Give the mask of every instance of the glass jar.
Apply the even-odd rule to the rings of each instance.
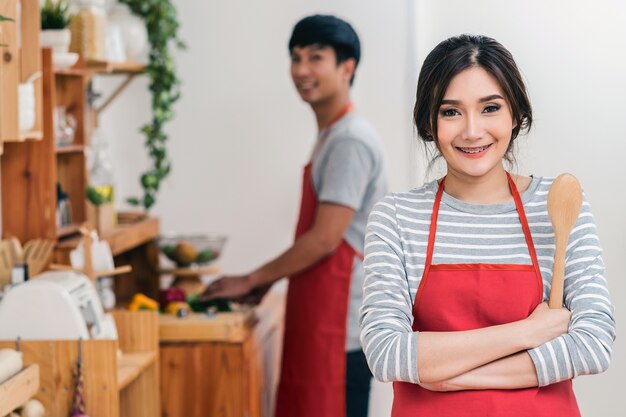
[[[106,48],[105,44],[106,28],[106,21],[105,0],[73,0],[72,4],[76,6],[76,11],[70,26],[71,36],[70,51],[79,53],[87,60],[106,60]]]

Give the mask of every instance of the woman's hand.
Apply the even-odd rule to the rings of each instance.
[[[529,334],[528,338],[529,348],[534,348],[567,333],[571,317],[571,312],[565,308],[550,309],[545,302],[538,305],[528,318],[525,320],[529,325]]]

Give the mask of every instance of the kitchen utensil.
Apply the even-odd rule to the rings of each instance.
[[[0,289],[6,285],[11,283],[11,272],[13,264],[12,257],[12,250],[10,246],[7,241],[3,240],[0,243]]]
[[[110,270],[96,271],[94,273],[95,278],[118,275],[131,272],[133,267],[130,265],[124,265],[122,266],[116,267]],[[53,263],[49,265],[51,270],[67,270],[81,273],[85,273],[84,270],[67,265],[59,264],[55,264]]]
[[[21,244],[19,240],[15,237],[9,237],[7,240],[10,248],[11,254],[12,259],[14,264],[17,263],[22,263],[23,261],[23,249]]]
[[[42,239],[35,239],[26,243],[24,247],[24,262],[28,265],[30,277],[34,277],[44,271],[48,266],[52,257],[55,242],[50,240]]]
[[[555,237],[555,252],[549,304],[550,308],[561,308],[563,305],[563,294],[565,263],[566,251],[569,235],[579,215],[582,204],[582,192],[581,187],[577,179],[571,174],[566,173],[557,177],[551,186],[548,195],[547,205],[548,209],[548,214],[552,223]]]

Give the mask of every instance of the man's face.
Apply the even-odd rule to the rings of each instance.
[[[354,71],[354,60],[349,59],[337,65],[335,50],[328,46],[311,45],[304,47],[293,47],[291,55],[291,75],[295,86],[302,100],[312,105],[319,104],[331,99],[338,94],[348,90],[350,79]]]

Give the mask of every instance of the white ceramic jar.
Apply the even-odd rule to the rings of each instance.
[[[144,21],[140,17],[133,15],[127,5],[117,3],[112,6],[107,18],[107,23],[109,27],[113,26],[119,29],[122,36],[126,58],[130,61],[143,63],[147,62],[147,56],[148,36]]]

